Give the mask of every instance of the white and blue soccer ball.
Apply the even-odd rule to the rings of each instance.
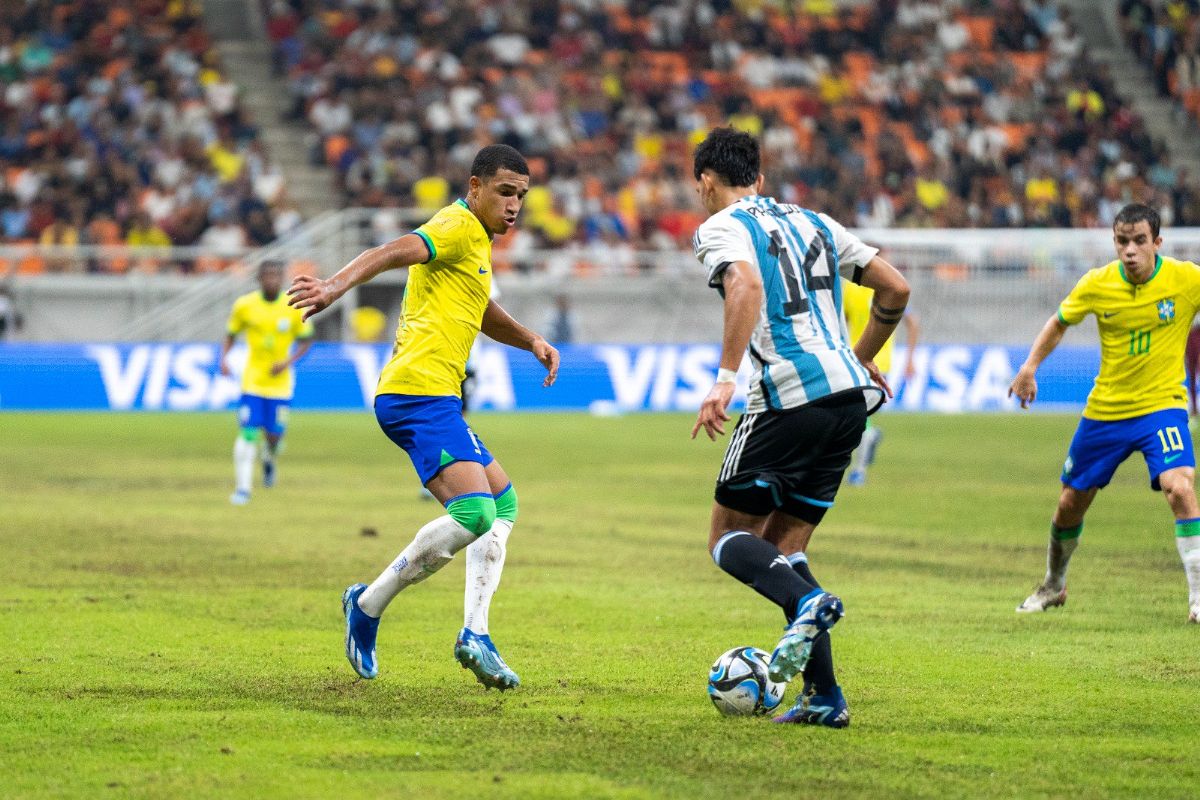
[[[747,716],[767,714],[777,708],[782,701],[786,688],[786,683],[772,681],[768,675],[770,655],[765,651],[755,647],[744,646],[731,649],[720,656],[713,664],[709,672],[708,695],[718,711],[727,716]]]

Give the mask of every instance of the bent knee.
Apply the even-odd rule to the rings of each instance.
[[[490,530],[496,519],[496,502],[490,495],[475,495],[456,498],[447,505],[447,511],[456,522],[468,531],[477,536],[481,536]]]

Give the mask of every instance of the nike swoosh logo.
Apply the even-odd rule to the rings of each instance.
[[[489,271],[485,268],[479,268],[478,272],[480,275],[487,274],[488,272]]]
[[[1120,313],[1118,310],[1113,312],[1104,312],[1102,315],[1105,320]]]
[[[1183,456],[1182,452],[1168,457],[1164,458],[1164,463],[1169,464]]]

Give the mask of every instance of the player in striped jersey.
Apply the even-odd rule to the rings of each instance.
[[[724,433],[737,370],[748,348],[753,369],[746,411],[736,425],[717,481],[708,546],[717,565],[783,608],[788,627],[771,657],[770,677],[783,682],[803,673],[805,686],[793,708],[775,721],[846,727],[850,713],[834,673],[828,630],[842,617],[841,599],[822,590],[810,570],[805,550],[813,531],[833,502],[854,448],[859,444],[868,415],[878,409],[891,389],[873,360],[903,316],[910,289],[899,272],[830,217],[763,196],[757,140],[744,132],[723,128],[712,131],[694,152],[694,171],[700,200],[711,216],[695,234],[694,247],[710,285],[722,294],[725,309],[721,362],[716,382],[702,405],[691,437],[703,428],[711,440]],[[871,321],[853,347],[845,338],[839,275],[875,290]]]

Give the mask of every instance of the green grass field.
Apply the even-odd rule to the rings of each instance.
[[[1186,625],[1186,587],[1165,502],[1147,490],[1141,460],[1128,462],[1096,503],[1072,568],[1070,604],[1042,616],[1018,617],[1012,610],[1042,576],[1047,526],[1073,418],[1058,416],[885,416],[886,437],[869,487],[844,490],[809,550],[815,573],[846,603],[847,617],[833,633],[839,676],[854,713],[852,727],[842,732],[719,717],[704,694],[707,667],[732,645],[774,646],[783,616],[711,563],[705,547],[712,483],[724,446],[688,439],[689,416],[477,415],[472,422],[520,488],[521,511],[491,629],[524,686],[506,695],[485,691],[452,660],[453,637],[461,624],[462,558],[395,600],[380,630],[380,678],[358,681],[342,657],[341,591],[350,581],[371,580],[439,509],[418,499],[412,468],[365,414],[296,414],[277,489],[257,492],[250,507],[229,507],[233,415],[0,415],[0,797],[806,797],[1195,797],[1199,791],[1200,629]]]

